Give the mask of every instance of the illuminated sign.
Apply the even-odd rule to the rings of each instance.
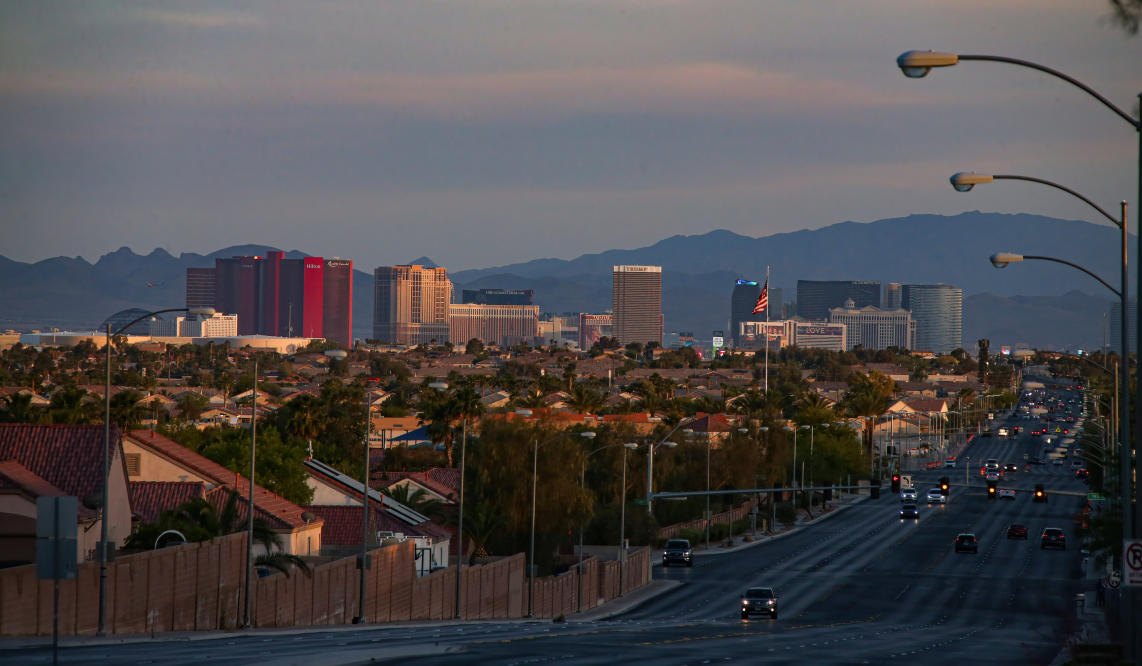
[[[752,286],[756,286],[760,283],[757,281],[753,281],[741,279],[736,280],[736,285],[740,286],[745,285]]]

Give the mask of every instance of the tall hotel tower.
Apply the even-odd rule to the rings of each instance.
[[[613,334],[621,344],[654,342],[661,346],[663,337],[663,320],[661,304],[661,276],[662,270],[660,266],[644,266],[625,265],[613,267]]]
[[[910,312],[916,323],[915,349],[929,351],[939,354],[946,354],[962,346],[962,289],[943,284],[921,285],[907,285],[902,285],[902,307]]]
[[[373,337],[381,341],[397,345],[442,344],[450,338],[450,307],[453,285],[447,277],[445,268],[428,268],[418,265],[382,266],[375,269],[375,287]]]

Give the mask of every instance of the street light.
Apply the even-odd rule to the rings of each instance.
[[[623,446],[623,456],[620,506],[620,534],[619,547],[617,559],[620,563],[619,576],[619,593],[621,597],[623,590],[623,581],[625,528],[625,492],[626,470],[626,456],[627,450],[637,448],[637,443],[628,442],[607,444],[590,451],[584,458],[581,470],[581,488],[585,488],[585,474],[587,463],[589,458],[600,451],[618,446]],[[582,570],[584,545],[583,544],[583,536],[584,528],[581,523],[579,531],[579,553],[578,576],[579,591],[578,598],[578,610],[582,612]]]
[[[109,507],[110,461],[110,398],[111,376],[111,353],[112,339],[132,326],[142,320],[156,315],[174,312],[186,312],[194,314],[211,315],[215,312],[213,308],[168,308],[144,314],[122,326],[113,333],[110,321],[106,325],[106,372],[105,395],[105,421],[103,467],[103,480],[101,528],[101,535],[97,554],[100,564],[99,598],[97,635],[105,636],[107,564],[110,552],[108,511]]]
[[[652,475],[653,453],[659,446],[666,445],[671,448],[677,445],[675,443],[666,441],[681,427],[688,424],[697,419],[697,417],[690,417],[679,421],[667,434],[659,443],[649,447],[648,452],[647,494],[647,510],[648,514],[652,514],[652,501],[653,497],[652,486]]]
[[[996,180],[1017,180],[1037,183],[1063,191],[1084,202],[1117,227],[1121,231],[1120,287],[1116,292],[1120,302],[1120,342],[1119,353],[1123,369],[1117,386],[1119,407],[1119,437],[1121,452],[1126,462],[1119,465],[1119,482],[1123,489],[1123,520],[1128,522],[1131,508],[1130,499],[1130,413],[1129,402],[1130,398],[1128,298],[1128,232],[1127,201],[1121,201],[1121,213],[1118,219],[1083,195],[1069,188],[1045,179],[1008,174],[993,175],[959,172],[949,179],[955,189],[962,192],[970,191],[974,185],[987,183]],[[998,253],[991,258],[993,265],[1000,268],[1024,258],[1010,253]]]
[[[934,67],[943,67],[955,65],[960,61],[988,61],[1014,65],[1039,71],[1060,79],[1080,89],[1109,109],[1134,129],[1138,138],[1137,177],[1137,218],[1138,256],[1142,256],[1142,120],[1138,120],[1082,82],[1057,70],[1029,61],[996,55],[961,55],[928,51],[908,51],[897,57],[897,63],[904,75],[913,78],[923,77]],[[1127,658],[1133,660],[1142,659],[1142,632],[1135,631],[1137,596],[1132,588],[1126,587],[1126,611],[1123,615],[1124,636],[1127,643]],[[1128,485],[1125,489],[1123,524],[1123,538],[1135,538],[1142,534],[1142,511],[1134,511],[1131,517],[1131,489]],[[1124,444],[1120,464],[1122,468],[1121,474],[1125,479],[1130,477],[1131,452],[1128,445]],[[1135,420],[1142,425],[1142,399],[1135,403]],[[1136,341],[1137,358],[1142,359],[1142,335],[1138,335]],[[1138,271],[1136,287],[1136,293],[1142,295],[1142,271]],[[1142,308],[1138,308],[1136,324],[1138,330],[1142,330]],[[1128,317],[1124,301],[1122,318]],[[1138,93],[1138,100],[1142,106],[1142,93]]]
[[[529,572],[528,618],[534,617],[533,611],[535,576],[535,538],[536,504],[537,470],[538,450],[540,445],[537,437],[533,437],[533,463],[532,498],[529,555]],[[579,432],[579,436],[592,440],[597,434],[592,431]],[[543,443],[545,445],[554,441],[557,437]]]
[[[455,619],[462,619],[462,577],[463,555],[463,523],[465,464],[467,425],[467,414],[463,420],[463,431],[460,451],[458,501],[457,534],[457,559],[455,589]],[[430,388],[440,391],[446,391],[449,387],[448,383],[439,381],[427,384]]]

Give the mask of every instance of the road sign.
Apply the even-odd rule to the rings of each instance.
[[[642,498],[637,498],[633,500],[633,504],[640,506],[646,506],[647,504],[647,500]]]
[[[1123,549],[1124,577],[1123,584],[1128,587],[1142,587],[1142,539],[1124,539],[1123,544]]]
[[[1103,501],[1106,499],[1104,495],[1100,493],[1088,493],[1086,498],[1090,501]]]
[[[76,577],[77,555],[77,498],[73,496],[49,497],[37,497],[37,528],[36,551],[37,573],[39,579],[48,580],[57,579],[72,579]]]

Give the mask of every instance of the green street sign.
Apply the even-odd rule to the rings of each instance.
[[[647,505],[647,501],[648,500],[644,499],[639,498],[641,499],[635,499],[633,500],[634,504],[635,504],[639,506],[645,506]]]
[[[1100,493],[1087,493],[1087,499],[1091,501],[1102,501],[1106,499],[1104,495]]]

